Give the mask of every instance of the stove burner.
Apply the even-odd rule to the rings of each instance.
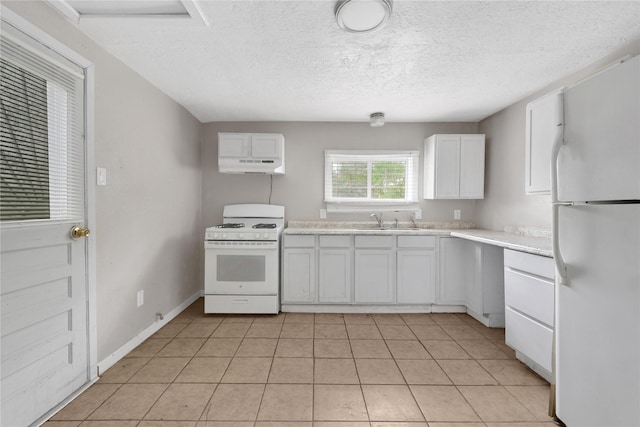
[[[273,229],[277,227],[278,226],[274,223],[260,223],[255,225],[251,228],[258,229]]]
[[[245,227],[245,224],[243,223],[224,223],[222,224],[216,225],[215,228],[241,228]]]

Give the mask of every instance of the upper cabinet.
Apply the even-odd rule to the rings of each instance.
[[[556,134],[558,118],[558,97],[561,92],[561,89],[531,102],[526,107],[526,137],[525,166],[525,191],[526,195],[543,194],[550,194],[551,151]]]
[[[250,173],[285,174],[284,153],[284,136],[280,134],[250,133],[218,133],[218,164],[220,173]]]
[[[424,199],[484,199],[485,138],[484,134],[435,134],[425,140],[424,173]]]

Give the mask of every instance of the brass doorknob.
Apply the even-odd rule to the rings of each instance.
[[[70,233],[71,237],[75,239],[83,237],[86,237],[90,235],[90,230],[88,229],[83,228],[79,226],[76,226],[71,229]]]

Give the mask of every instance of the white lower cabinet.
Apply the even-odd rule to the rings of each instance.
[[[437,303],[443,305],[466,305],[467,313],[487,326],[494,327],[504,327],[504,281],[502,273],[503,257],[502,249],[494,246],[452,237],[441,237],[439,247],[440,274]]]
[[[467,289],[468,284],[472,279],[472,268],[473,255],[468,241],[452,237],[441,237],[439,240],[439,271],[440,275],[438,288],[437,303],[444,305],[464,305],[466,301]]]
[[[352,264],[350,242],[352,237],[348,236],[319,236],[318,263],[318,302],[323,303],[351,303],[351,298]]]
[[[282,304],[286,303],[307,304],[316,302],[316,259],[315,236],[309,235],[286,235],[284,239],[282,279]]]
[[[397,302],[401,304],[433,304],[435,300],[436,266],[436,244],[437,238],[433,236],[398,236],[396,262]]]
[[[390,249],[356,249],[354,262],[355,268],[354,284],[355,292],[354,302],[359,303],[394,303],[394,265],[393,258],[394,252]]]
[[[518,252],[504,249],[504,271],[506,315],[505,338],[507,344],[516,350],[516,356],[540,375],[549,380],[551,376],[552,364],[552,350],[554,319],[554,286],[555,266],[552,258]]]
[[[284,311],[309,310],[301,305],[317,304],[327,310],[346,310],[345,306],[354,305],[353,311],[362,310],[363,305],[388,306],[404,306],[403,310],[440,311],[465,311],[488,326],[504,326],[504,304],[502,264],[502,250],[491,246],[456,238],[419,235],[285,235],[283,245],[282,302]]]

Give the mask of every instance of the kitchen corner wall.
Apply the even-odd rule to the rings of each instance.
[[[98,362],[102,361],[154,323],[156,312],[165,313],[174,309],[202,288],[202,236],[201,209],[202,184],[200,156],[202,125],[189,112],[93,42],[42,1],[16,1],[3,4],[95,64],[95,151],[96,165],[107,169],[107,187],[96,187],[96,226],[92,233],[97,243],[97,320]],[[144,289],[144,305],[136,308],[136,292]]]
[[[205,227],[220,223],[224,205],[238,203],[269,203],[271,175],[236,175],[219,173],[217,166],[217,132],[250,132],[281,133],[285,136],[286,172],[284,176],[273,175],[273,190],[271,203],[285,206],[286,220],[319,220],[320,209],[324,207],[324,149],[377,149],[381,150],[396,149],[419,150],[422,165],[424,139],[436,133],[477,133],[477,123],[387,123],[383,128],[371,128],[368,123],[334,122],[214,122],[205,124],[202,151],[203,175],[203,222]],[[424,221],[453,220],[453,209],[462,210],[462,220],[474,221],[474,201],[420,200]],[[347,214],[328,213],[328,220],[370,220],[369,213]],[[397,216],[400,220],[409,220],[409,213],[385,213],[385,220],[391,220]],[[419,194],[421,198],[423,179],[420,173]]]
[[[640,38],[628,43],[622,48],[595,62],[591,65],[561,80],[552,83],[543,89],[479,122],[478,132],[486,134],[487,139],[486,152],[485,199],[476,202],[475,221],[479,228],[503,230],[505,226],[514,225],[551,229],[551,200],[549,195],[525,195],[525,111],[527,103],[561,87],[574,84],[627,55],[634,56],[640,54]]]

